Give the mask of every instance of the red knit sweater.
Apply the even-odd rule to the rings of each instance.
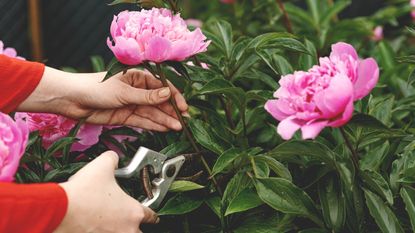
[[[0,232],[21,233],[25,232],[38,233],[52,232],[60,224],[66,213],[68,200],[65,191],[57,184],[52,183],[44,184],[24,184],[4,183],[0,182]],[[7,113],[12,111],[31,94],[39,83],[43,74],[45,66],[43,64],[19,60],[0,55],[0,111]]]

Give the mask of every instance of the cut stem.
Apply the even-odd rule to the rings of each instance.
[[[202,163],[209,175],[210,176],[212,176],[212,180],[218,193],[222,196],[222,192],[216,180],[212,175],[212,171],[209,166],[207,162],[204,158],[202,154],[200,153],[201,151],[197,145],[189,129],[188,128],[186,123],[178,108],[177,104],[173,96],[171,96],[169,101],[173,107],[180,122],[182,126],[184,132],[186,136],[190,142],[195,151],[200,154],[200,158]],[[159,63],[157,63],[156,66],[158,74],[162,83],[164,87],[170,87],[166,78],[163,72]]]

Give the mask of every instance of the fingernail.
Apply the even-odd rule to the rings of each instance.
[[[158,94],[160,98],[162,98],[166,97],[170,95],[170,90],[167,86],[166,88],[164,88],[160,90],[159,90]]]
[[[182,127],[181,123],[179,122],[175,122],[174,124],[174,128],[179,129],[183,128]]]
[[[183,113],[182,112],[182,116],[189,118],[191,118],[190,114],[187,112]]]
[[[155,223],[158,224],[160,222],[160,218],[158,216]]]

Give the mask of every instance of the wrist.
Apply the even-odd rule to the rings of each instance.
[[[72,74],[54,69],[52,68],[46,67],[41,80],[38,85],[35,89],[29,96],[26,100],[25,100],[18,106],[17,111],[30,112],[57,113],[60,113],[65,106],[69,103],[72,90],[73,89],[70,81]]]

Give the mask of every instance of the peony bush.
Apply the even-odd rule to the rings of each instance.
[[[190,106],[190,118],[178,115],[183,128],[183,132],[155,133],[130,128],[88,125],[51,114],[15,113],[13,119],[1,115],[0,122],[14,132],[11,136],[0,126],[0,179],[12,180],[20,158],[20,166],[14,178],[18,182],[58,182],[64,180],[106,149],[114,149],[122,156],[120,166],[126,165],[141,145],[173,157],[184,153],[188,158],[158,213],[162,217],[160,225],[146,227],[143,232],[300,232],[304,233],[337,232],[415,232],[415,122],[415,89],[413,1],[390,1],[376,8],[374,14],[353,18],[348,10],[351,0],[318,1],[273,1],[237,0],[193,1],[159,0],[150,1],[116,0],[112,4],[134,4],[138,10],[121,11],[108,26],[107,46],[115,57],[107,66],[107,74],[103,81],[129,69],[146,69],[166,85],[169,80],[182,91]],[[149,190],[142,183],[149,181],[144,177],[118,180],[125,191],[139,200],[145,198]],[[95,56],[91,58],[94,71],[102,71],[105,64],[101,58]],[[23,157],[21,147],[25,145],[28,129],[31,133]]]

